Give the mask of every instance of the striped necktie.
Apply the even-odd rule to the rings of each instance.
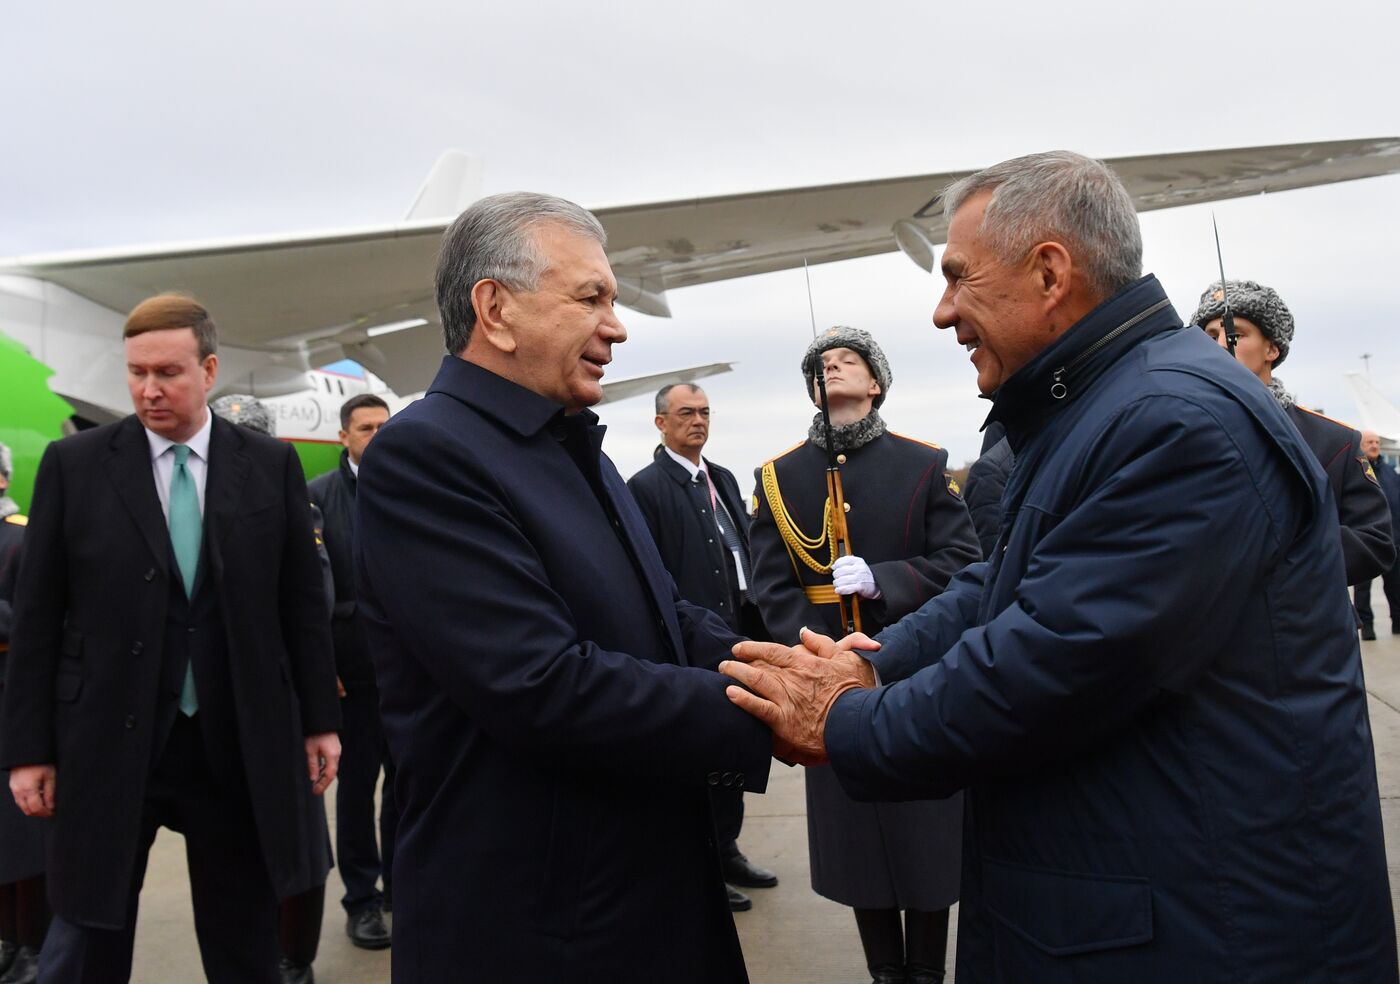
[[[169,532],[173,549],[187,596],[192,599],[202,540],[202,519],[195,482],[187,466],[191,450],[187,445],[174,445],[175,462],[169,496]],[[192,716],[198,708],[192,662],[187,667],[179,703],[180,710],[187,716]]]
[[[707,469],[700,469],[708,487],[713,512],[725,545],[737,559],[748,591],[752,589],[753,583],[749,559],[741,538],[726,508],[718,497],[714,486]]]

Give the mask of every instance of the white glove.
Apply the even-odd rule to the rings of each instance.
[[[835,561],[832,570],[834,591],[840,595],[856,594],[871,600],[879,599],[882,595],[868,564],[859,556],[842,556]]]

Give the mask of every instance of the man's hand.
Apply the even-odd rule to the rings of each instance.
[[[750,689],[728,686],[726,694],[735,704],[767,724],[775,735],[775,755],[808,766],[827,762],[824,734],[826,718],[834,701],[848,689],[874,687],[874,667],[853,651],[834,651],[835,642],[803,628],[801,636],[803,645],[790,648],[771,643],[744,642],[734,646],[735,661],[723,661],[718,669]]]
[[[314,795],[322,795],[336,776],[341,752],[340,740],[336,732],[306,736],[304,740],[309,777],[313,785],[312,791]]]
[[[18,807],[26,816],[47,818],[54,816],[56,787],[56,768],[51,763],[16,767],[10,771],[10,789]]]
[[[857,556],[847,555],[837,559],[832,567],[833,587],[836,593],[843,596],[854,594],[867,599],[876,600],[883,596],[866,561]]]

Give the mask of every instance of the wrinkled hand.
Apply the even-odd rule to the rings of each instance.
[[[340,740],[336,732],[305,736],[304,742],[308,768],[309,779],[313,784],[312,791],[314,795],[322,795],[337,775],[341,751]]]
[[[839,595],[848,595],[855,594],[871,600],[878,600],[882,594],[867,563],[861,557],[848,555],[838,558],[834,563],[832,569],[834,591]]]
[[[16,804],[26,816],[51,818],[55,812],[56,768],[51,764],[19,766],[10,771],[9,785]]]
[[[735,661],[723,661],[718,669],[749,689],[730,685],[725,692],[731,701],[769,726],[773,732],[777,756],[804,765],[823,764],[828,760],[824,740],[825,721],[833,703],[845,690],[875,686],[874,668],[854,651],[833,651],[835,642],[804,628],[801,635],[803,645],[791,648],[772,643],[745,642],[734,646]]]

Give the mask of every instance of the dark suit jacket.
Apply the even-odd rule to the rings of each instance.
[[[1339,517],[1346,581],[1350,585],[1379,576],[1396,562],[1396,549],[1392,536],[1390,506],[1373,467],[1360,450],[1360,434],[1349,426],[1296,405],[1288,407],[1287,415],[1318,459],[1328,479]]]
[[[688,471],[662,450],[658,450],[652,462],[628,480],[628,486],[643,514],[664,563],[684,599],[718,614],[734,631],[747,634],[734,607],[737,590],[733,556],[723,542],[711,510],[709,491],[703,478],[692,481]],[[728,511],[747,552],[749,518],[733,474],[726,469],[704,459],[717,493]]]
[[[353,518],[357,479],[349,467],[348,452],[343,449],[337,469],[318,476],[308,483],[308,491],[314,504],[320,508],[324,522],[322,530],[324,545],[330,559],[335,593],[332,626],[337,672],[348,689],[373,683],[374,672],[362,631],[355,618],[356,604],[353,558],[354,527]]]
[[[48,873],[51,899],[58,914],[78,924],[119,927],[124,920],[147,778],[175,715],[185,658],[169,659],[172,648],[193,659],[206,746],[217,779],[247,785],[272,885],[285,896],[319,882],[304,845],[307,776],[302,737],[340,727],[327,615],[302,471],[292,447],[215,418],[210,442],[200,566],[192,602],[174,589],[179,577],[154,482],[146,434],[135,416],[50,444],[40,465],[18,585],[0,744],[0,766],[55,763],[58,777]],[[231,762],[243,776],[224,774]]]
[[[386,423],[363,457],[356,503],[358,606],[376,664],[386,735],[397,770],[395,792],[401,813],[395,863],[393,978],[400,984],[460,979],[572,982],[728,982],[746,979],[718,865],[707,792],[710,784],[763,790],[770,761],[771,735],[724,696],[726,680],[712,669],[737,638],[713,615],[679,600],[632,498],[600,447],[603,429],[590,411],[566,419],[558,405],[463,360],[447,357],[427,395]]]

